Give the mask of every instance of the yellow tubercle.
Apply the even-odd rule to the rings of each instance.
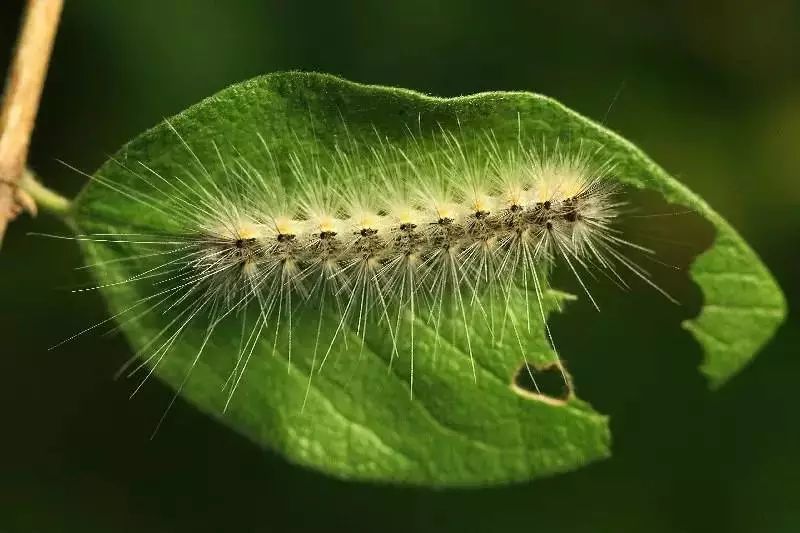
[[[277,234],[282,235],[297,235],[301,229],[301,225],[299,221],[292,219],[288,217],[277,217],[274,221],[275,230]]]
[[[457,205],[453,203],[447,202],[442,202],[440,203],[435,203],[433,207],[434,212],[439,219],[447,219],[454,220],[458,218],[459,213],[459,209]]]
[[[315,225],[320,232],[336,232],[338,229],[339,223],[334,217],[325,215],[321,217],[315,221]]]
[[[247,240],[260,237],[261,233],[259,225],[251,222],[242,222],[237,225],[236,232],[238,238]]]
[[[361,212],[354,215],[352,219],[354,226],[360,229],[378,230],[381,225],[381,217],[374,213],[368,212]]]
[[[414,225],[419,225],[423,218],[421,213],[416,209],[409,207],[400,207],[392,211],[392,213],[398,224],[403,225],[409,224]]]
[[[525,207],[531,200],[531,192],[523,189],[522,186],[516,185],[506,189],[503,194],[503,199],[505,203],[505,208],[510,208],[513,206]]]
[[[557,201],[572,197],[580,193],[585,185],[586,181],[581,172],[575,169],[568,168],[564,169],[550,169],[542,173],[538,182],[532,190],[534,202]]]
[[[494,199],[488,196],[489,195],[480,194],[472,197],[468,208],[474,212],[492,212],[494,208]]]

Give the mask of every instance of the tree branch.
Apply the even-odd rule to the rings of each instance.
[[[0,244],[8,224],[20,211],[17,196],[18,183],[25,170],[29,146],[55,35],[64,0],[28,0],[23,24],[7,80],[0,118]]]

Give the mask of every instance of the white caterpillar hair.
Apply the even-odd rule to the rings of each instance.
[[[393,361],[401,352],[410,353],[410,386],[413,396],[414,356],[436,357],[442,322],[460,323],[476,377],[470,333],[475,319],[486,324],[493,339],[511,334],[524,360],[528,357],[519,332],[541,319],[555,349],[546,320],[545,302],[550,268],[560,264],[571,271],[595,307],[583,274],[603,274],[624,285],[625,270],[659,290],[645,271],[626,255],[626,250],[649,251],[625,239],[617,225],[624,203],[619,182],[613,179],[614,164],[599,145],[589,148],[578,140],[552,145],[520,138],[514,146],[500,145],[488,131],[479,141],[466,143],[455,133],[444,131],[425,139],[410,134],[402,143],[378,136],[366,142],[349,139],[336,147],[329,158],[299,147],[282,166],[274,162],[269,141],[259,136],[261,162],[217,150],[216,170],[210,170],[191,152],[195,164],[182,175],[163,175],[144,162],[119,162],[131,179],[127,184],[92,178],[145,208],[141,221],[126,221],[125,226],[142,226],[142,232],[79,235],[77,239],[128,244],[132,250],[122,260],[148,265],[129,278],[113,284],[148,283],[150,294],[111,318],[126,319],[157,311],[168,317],[163,328],[137,354],[140,360],[132,372],[146,369],[146,381],[189,327],[200,323],[204,336],[186,376],[199,360],[217,325],[227,319],[241,320],[242,338],[226,385],[229,403],[261,339],[270,338],[274,356],[280,338],[287,342],[287,356],[291,362],[292,335],[315,336],[309,382],[323,368],[335,344],[342,341],[355,356],[363,350],[366,333],[377,328],[390,336]],[[420,321],[435,331],[436,343],[415,348],[414,324]],[[332,332],[322,328],[323,317],[336,316]],[[169,222],[155,227],[147,223],[151,213]],[[519,301],[524,298],[524,314],[517,312]],[[361,342],[347,341],[351,331]]]

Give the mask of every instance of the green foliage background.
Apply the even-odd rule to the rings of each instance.
[[[800,367],[796,354],[800,333],[794,311],[775,339],[749,368],[716,393],[709,393],[698,371],[701,350],[677,324],[692,313],[697,294],[681,295],[690,305],[676,310],[643,289],[621,298],[614,288],[601,294],[604,312],[600,317],[579,305],[555,325],[583,397],[611,418],[615,457],[571,474],[510,488],[466,491],[425,491],[340,483],[269,457],[181,402],[154,443],[146,439],[171,393],[155,382],[131,403],[126,397],[127,386],[110,378],[129,353],[120,337],[95,338],[48,353],[45,348],[105,315],[98,295],[74,295],[65,290],[84,280],[75,246],[25,237],[25,231],[62,231],[58,224],[44,218],[13,225],[0,262],[0,329],[6,342],[0,362],[0,397],[5,413],[0,470],[0,531],[135,531],[378,528],[390,530],[479,530],[520,528],[556,531],[795,531],[800,525],[800,463],[794,458],[800,439],[794,388]],[[623,133],[707,200],[740,231],[772,269],[793,305],[797,300],[800,151],[800,64],[791,54],[800,46],[799,7],[791,2],[768,3],[755,18],[743,1],[720,7],[700,2],[660,9],[633,2],[536,4],[491,2],[188,2],[75,0],[68,3],[34,142],[33,167],[64,192],[77,191],[84,179],[54,162],[57,157],[89,172],[134,134],[230,83],[265,72],[295,68],[333,72],[358,81],[410,87],[444,96],[494,89],[530,90],[547,94]],[[21,2],[10,2],[0,10],[0,47],[10,50]],[[614,316],[642,317],[636,324],[603,320]],[[708,238],[698,230],[695,247]]]

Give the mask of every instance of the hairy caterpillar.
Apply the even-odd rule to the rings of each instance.
[[[569,269],[596,308],[583,272],[593,277],[600,273],[625,286],[624,269],[660,290],[626,253],[650,251],[625,239],[616,225],[624,204],[620,185],[610,178],[615,166],[599,146],[590,149],[579,141],[551,145],[521,136],[513,148],[501,148],[489,130],[478,142],[464,143],[456,133],[442,131],[428,139],[434,150],[411,132],[404,143],[394,143],[378,135],[367,143],[347,137],[324,162],[312,152],[295,151],[284,169],[275,164],[268,141],[258,134],[259,163],[240,155],[225,156],[215,143],[223,181],[202,163],[176,129],[172,129],[195,163],[182,175],[163,175],[141,161],[118,163],[138,187],[94,177],[96,181],[170,223],[168,227],[133,223],[137,230],[114,233],[78,235],[77,239],[132,247],[124,261],[146,262],[149,266],[124,279],[92,288],[108,289],[131,283],[148,285],[149,294],[112,318],[127,321],[148,313],[167,314],[167,325],[140,350],[131,374],[145,370],[144,382],[167,356],[189,326],[200,324],[205,333],[186,377],[202,355],[218,324],[226,320],[241,320],[241,343],[226,384],[228,406],[262,338],[272,338],[273,357],[282,338],[291,365],[293,335],[314,335],[314,349],[304,405],[314,373],[322,371],[336,342],[349,344],[347,350],[359,358],[367,332],[377,328],[390,336],[392,362],[402,350],[410,354],[410,394],[413,398],[415,356],[437,358],[439,330],[443,320],[456,320],[461,326],[476,380],[470,330],[475,320],[482,322],[493,339],[510,336],[524,361],[528,356],[519,332],[541,320],[554,347],[543,306],[550,268],[559,264]],[[415,323],[432,328],[438,341],[424,353],[415,352]],[[336,327],[325,336],[320,328],[324,314],[334,314]],[[516,312],[511,299],[524,299],[523,313]],[[292,317],[306,312],[302,323]],[[565,384],[570,380],[559,362]]]
[[[443,485],[517,481],[570,469],[610,454],[608,419],[578,397],[550,333],[547,316],[570,296],[550,287],[560,276],[594,306],[595,277],[624,287],[636,278],[669,297],[639,264],[641,259],[672,262],[672,248],[656,255],[629,236],[647,228],[629,208],[651,210],[635,189],[646,189],[705,218],[717,239],[690,268],[706,302],[699,316],[682,323],[707,352],[702,371],[717,385],[741,368],[777,326],[784,310],[780,292],[751,249],[719,215],[627,141],[548,98],[527,93],[488,93],[445,100],[401,89],[360,85],[323,74],[277,73],[230,87],[137,137],[102,166],[64,214],[97,281],[111,315],[75,336],[114,322],[136,352],[125,370],[145,382],[155,374],[190,403],[256,442],[293,460],[345,478]],[[686,230],[662,217],[657,223],[671,244]],[[764,302],[773,314],[744,311],[755,302]],[[615,337],[592,354],[614,354]],[[580,324],[567,330],[576,337],[584,332]],[[572,367],[584,373],[585,358]],[[682,295],[670,280],[658,279]]]

